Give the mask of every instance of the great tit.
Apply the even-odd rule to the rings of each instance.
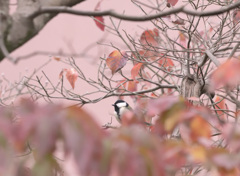
[[[111,106],[114,106],[114,115],[119,123],[121,123],[121,118],[123,114],[127,112],[132,111],[132,109],[127,102],[126,102],[122,100],[118,100]]]
[[[132,109],[131,107],[130,107],[128,103],[122,100],[118,100],[111,106],[114,106],[114,115],[119,123],[121,123],[121,117],[122,117],[124,113],[126,113],[133,110]],[[151,124],[147,122],[144,122],[145,125],[150,126],[151,126]]]

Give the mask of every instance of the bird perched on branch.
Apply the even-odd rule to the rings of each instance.
[[[122,118],[124,114],[133,110],[128,103],[123,100],[118,100],[113,104],[111,105],[114,106],[114,115],[119,123],[121,123]],[[143,122],[147,125],[150,126],[151,124],[147,122]]]
[[[122,117],[124,113],[131,111],[132,111],[132,109],[127,102],[126,102],[122,100],[118,100],[113,104],[114,108],[114,115],[119,123],[121,123],[121,117]]]

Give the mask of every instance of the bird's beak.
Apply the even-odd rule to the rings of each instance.
[[[111,105],[114,106],[114,104]]]

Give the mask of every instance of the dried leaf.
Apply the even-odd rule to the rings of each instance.
[[[185,104],[182,102],[180,101],[175,104],[169,109],[167,111],[163,112],[161,116],[159,116],[159,121],[158,119],[157,123],[162,123],[164,127],[164,130],[171,133],[181,120],[181,118],[183,115],[185,107]]]
[[[185,107],[186,109],[184,100],[178,97],[174,96],[168,96],[164,97],[161,97],[157,99],[149,101],[147,109],[148,110],[147,115],[151,117],[157,115],[158,117],[158,119],[156,121],[156,132],[162,134],[171,133],[179,122],[181,121],[185,109]]]
[[[158,115],[156,114],[160,115],[165,111],[169,109],[175,104],[180,101],[179,97],[175,96],[167,96],[165,97],[161,97],[157,99],[153,99],[149,101],[148,108],[147,107],[148,111],[148,115],[151,116]]]
[[[128,91],[133,92],[135,92],[137,89],[137,83],[139,83],[135,80],[133,81],[129,81],[128,84]]]
[[[185,23],[185,21],[183,19],[179,18],[176,20],[171,22],[178,25],[184,25]]]
[[[126,86],[127,88],[127,83],[126,79],[119,81],[116,86],[118,94],[119,93],[123,93],[127,90]]]
[[[217,148],[219,149],[211,150],[210,153],[212,162],[217,166],[221,168],[225,168],[224,175],[228,175],[227,172],[231,173],[235,168],[239,166],[240,162],[240,157],[239,153],[234,154],[229,152],[226,150],[222,148]],[[232,175],[240,175],[236,173],[234,174],[229,174]]]
[[[117,50],[116,50],[111,53],[110,54],[106,60],[107,67],[108,66],[111,70],[113,75],[115,73],[125,66],[127,62],[127,57],[128,57],[125,51],[120,52]]]
[[[164,154],[166,158],[164,162],[166,165],[167,166],[172,165],[170,166],[174,169],[180,168],[186,164],[187,163],[186,150],[186,145],[183,143],[178,141],[170,140],[165,142],[161,145],[164,145],[165,150],[161,151],[166,154]],[[172,175],[170,174],[163,174],[166,175]],[[175,174],[173,175],[177,175],[179,174]]]
[[[234,10],[233,15],[233,24],[236,25],[240,20],[240,10],[238,9],[236,10]]]
[[[100,29],[100,30],[104,31],[105,28],[104,19],[102,16],[96,16],[95,15],[94,20],[96,24]]]
[[[140,60],[140,61],[144,59],[141,59],[141,57],[147,60],[156,60],[158,56],[159,58],[161,55],[159,52],[150,50],[139,50],[137,54],[132,54],[132,57],[136,60]],[[134,61],[133,62],[134,66],[135,65],[139,63],[140,62]],[[139,54],[140,58],[138,56]]]
[[[228,141],[228,149],[229,149],[233,152],[239,152],[240,148],[240,131],[239,124],[237,124],[237,127],[235,123],[225,123],[225,125],[218,129],[221,129],[222,135],[224,138],[224,140]]]
[[[75,84],[75,83],[78,77],[78,73],[77,72],[74,68],[69,68],[71,69],[67,69],[66,72],[66,77],[69,82],[71,85],[74,90]]]
[[[37,159],[46,157],[47,154],[54,152],[56,142],[60,128],[60,125],[62,122],[61,114],[57,113],[62,109],[60,106],[50,105],[50,104],[46,106],[40,106],[34,105],[34,109],[33,110],[26,113],[25,110],[21,115],[23,119],[23,120],[20,124],[19,134],[17,135],[21,135],[20,138],[25,139],[30,136],[32,138],[31,142],[33,143],[36,150],[35,156]],[[28,105],[28,102],[24,102],[27,103]],[[45,137],[48,136],[48,138]]]
[[[104,19],[102,16],[94,16],[94,20],[98,28],[99,26],[100,30],[104,31],[105,28]],[[102,2],[102,0],[100,0],[97,4],[95,8],[95,11],[100,11],[100,6]]]
[[[62,59],[59,57],[53,57],[54,60],[59,61]]]
[[[138,76],[139,72],[141,69],[143,65],[143,63],[139,63],[135,65],[134,66],[131,71],[131,75],[133,79],[137,78],[135,77]]]
[[[179,34],[179,40],[181,45],[185,47],[186,47],[186,37],[181,31]]]
[[[198,115],[197,115],[191,119],[190,124],[190,136],[192,140],[193,141],[197,141],[201,138],[206,138],[210,139],[211,135],[211,127],[209,123],[202,117]]]
[[[140,41],[142,45],[150,46],[154,47],[158,46],[159,33],[157,29],[156,28],[152,30],[147,30],[143,32],[140,38]]]
[[[158,63],[160,63],[158,64],[166,69],[166,70],[171,71],[172,71],[172,69],[174,66],[174,64],[172,60],[168,58],[163,58],[159,59]]]
[[[62,69],[62,70],[59,75],[59,79],[62,79],[65,69]]]
[[[99,0],[99,1],[95,7],[95,10],[100,10],[101,2],[102,4],[103,0]]]
[[[189,145],[188,151],[189,149],[189,153],[195,162],[205,162],[207,159],[207,151],[205,147],[201,145],[191,145],[190,147]]]
[[[178,1],[179,0],[167,0],[167,3],[171,5],[171,6],[175,6]]]
[[[17,171],[17,175],[15,176],[32,176],[32,172],[30,168],[28,167],[22,166],[20,165],[17,169],[16,173]]]
[[[95,121],[91,115],[87,113],[84,109],[75,106],[67,109],[67,117],[66,122],[62,124],[63,126],[63,134],[65,149],[67,151],[71,151],[77,164],[79,172],[84,175],[89,175],[89,173],[95,175],[100,172],[98,168],[100,164],[104,164],[100,162],[103,157],[104,153],[102,153],[103,149],[102,143],[104,138],[104,133],[99,126]]]
[[[150,96],[154,98],[156,98],[160,95],[158,95],[154,92],[152,92]]]
[[[218,67],[213,73],[211,77],[211,80],[212,86],[210,87],[214,90],[220,87],[221,86],[227,86],[228,88],[232,88],[238,84],[240,80],[240,60],[236,59],[232,59],[227,61]]]

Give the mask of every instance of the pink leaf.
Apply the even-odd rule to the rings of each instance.
[[[240,20],[240,10],[238,9],[234,11],[233,14],[233,24],[236,25]]]
[[[94,16],[94,20],[98,28],[99,26],[100,30],[104,31],[105,26],[104,23],[104,18],[101,16]],[[100,11],[100,6],[103,0],[100,0],[97,4],[95,8],[95,11]]]
[[[127,62],[127,56],[126,52],[122,51],[124,52],[118,52],[120,51],[116,50],[111,53],[110,54],[107,59],[106,62],[107,66],[111,69],[113,75],[115,73],[125,66]]]
[[[184,20],[179,18],[180,19],[178,19],[174,21],[172,21],[172,23],[180,25],[184,25],[185,24]]]
[[[104,22],[104,18],[101,16],[95,16],[94,19],[95,22],[98,27],[103,31],[104,31],[105,27]]]
[[[142,34],[140,38],[140,41],[142,45],[150,46],[154,47],[158,46],[159,33],[158,29],[154,28],[153,30],[145,30]]]
[[[103,0],[100,0],[97,4],[95,8],[95,11],[99,11],[100,10],[100,6]]]
[[[126,79],[122,79],[124,80],[119,81],[116,86],[118,94],[119,93],[124,93],[126,90],[126,86],[127,84]]]
[[[73,68],[68,69],[66,71],[66,75],[67,79],[71,85],[74,90],[76,80],[77,80],[78,75],[77,71]]]
[[[137,87],[138,81],[134,80],[135,81],[129,81],[128,84],[128,91],[133,92],[137,90]]]
[[[171,5],[171,6],[175,6],[178,1],[179,0],[167,0],[167,3]]]
[[[138,63],[132,68],[131,72],[132,78],[135,79],[142,67],[143,63]]]
[[[172,69],[174,66],[174,64],[172,60],[168,58],[161,58],[158,63],[160,63],[158,64],[166,69],[166,70],[171,71],[172,71]]]
[[[211,88],[215,89],[220,87],[221,86],[229,86],[227,87],[232,88],[235,86],[239,83],[240,79],[239,74],[240,76],[240,61],[237,59],[232,59],[227,61],[218,67],[213,73],[211,77],[212,82],[212,86]]]
[[[153,99],[149,101],[148,108],[147,107],[148,111],[148,115],[150,116],[153,116],[157,114],[160,114],[170,108],[175,104],[178,102],[179,102],[179,97],[175,96],[165,96],[167,97],[162,97],[158,99]]]
[[[53,57],[54,60],[59,61],[62,59],[59,57]]]

